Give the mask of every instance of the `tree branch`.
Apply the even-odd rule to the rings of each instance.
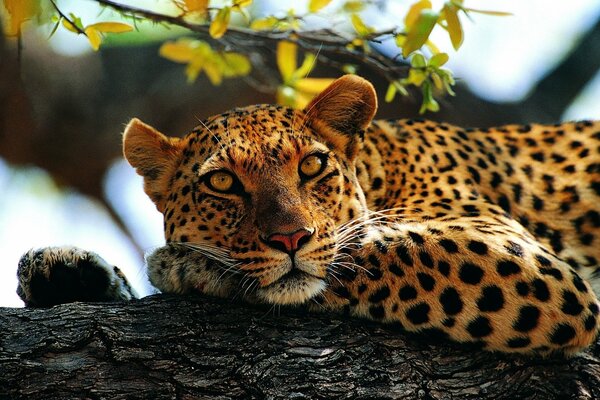
[[[62,19],[66,20],[77,32],[78,33],[87,36],[85,32],[63,13],[57,5],[54,0],[50,0],[51,3],[53,7]]]
[[[383,55],[373,50],[367,52],[350,47],[351,41],[337,32],[327,29],[307,31],[257,31],[240,27],[229,27],[225,35],[217,41],[209,35],[209,25],[203,24],[190,23],[181,16],[171,16],[136,7],[121,4],[111,0],[93,0],[97,3],[113,9],[121,13],[144,18],[159,23],[165,23],[185,28],[198,34],[213,45],[235,50],[242,53],[248,53],[250,49],[268,46],[274,48],[275,43],[283,40],[295,43],[305,51],[315,53],[323,63],[339,69],[342,65],[332,62],[326,55],[334,55],[363,64],[390,81],[405,77],[409,66],[403,62],[398,62]],[[392,29],[371,34],[366,40],[378,43],[384,38],[394,34]]]
[[[262,308],[236,304],[226,300],[200,297],[153,296],[142,300],[123,304],[69,304],[47,309],[0,309],[0,329],[3,333],[0,343],[0,397],[36,399],[49,398],[125,398],[152,399],[197,398],[246,398],[421,399],[549,399],[553,398],[586,399],[600,398],[600,346],[572,359],[531,359],[467,350],[451,344],[435,345],[366,321],[344,319],[327,315],[304,315],[297,311],[283,309],[278,317]]]

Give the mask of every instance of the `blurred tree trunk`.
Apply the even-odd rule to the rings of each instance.
[[[279,316],[271,315],[273,311],[232,303],[226,300],[200,297],[155,296],[135,302],[122,304],[69,304],[47,309],[0,309],[0,372],[0,398],[22,399],[121,398],[157,399],[245,398],[434,399],[600,399],[600,345],[573,359],[531,359],[460,349],[457,345],[427,343],[369,322],[321,315],[303,315],[297,311],[282,309]]]

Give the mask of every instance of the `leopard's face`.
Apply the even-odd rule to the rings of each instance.
[[[238,273],[249,281],[244,285],[254,285],[259,298],[277,304],[298,303],[310,298],[323,290],[329,277],[328,271],[338,251],[337,228],[363,206],[364,197],[356,181],[353,163],[342,154],[330,149],[315,131],[303,125],[304,117],[301,112],[269,106],[258,106],[212,118],[188,137],[181,163],[174,176],[170,193],[165,204],[165,236],[168,241],[186,243],[203,253],[215,263],[220,263],[232,273]]]
[[[366,209],[365,199],[355,174],[355,157],[361,145],[363,130],[373,116],[375,104],[363,104],[360,110],[348,102],[344,103],[346,115],[334,113],[345,119],[338,124],[324,123],[322,114],[331,112],[332,92],[303,111],[268,105],[243,108],[211,118],[183,139],[167,138],[139,121],[130,123],[125,135],[125,156],[145,179],[145,189],[163,214],[166,241],[202,254],[225,275],[238,277],[241,292],[253,292],[260,300],[275,304],[302,303],[322,292],[330,279],[335,279],[333,268],[340,251],[339,228],[349,221],[359,217]]]

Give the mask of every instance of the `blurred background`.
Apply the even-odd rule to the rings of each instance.
[[[144,273],[143,254],[163,243],[161,216],[143,193],[141,181],[121,157],[121,130],[131,117],[138,117],[167,134],[181,135],[193,128],[198,120],[236,106],[275,102],[272,94],[260,92],[246,79],[226,80],[216,88],[202,75],[194,84],[188,84],[182,67],[157,56],[162,40],[182,33],[157,26],[141,27],[141,33],[125,34],[106,42],[98,52],[92,52],[86,39],[60,29],[49,40],[51,25],[26,30],[19,45],[16,39],[0,37],[0,306],[20,307],[22,303],[15,292],[17,262],[23,252],[35,247],[70,244],[98,252],[108,261],[122,268],[142,296],[152,292]],[[509,17],[474,16],[472,21],[464,20],[465,42],[456,55],[446,38],[435,39],[437,44],[452,56],[448,67],[453,70],[457,79],[456,96],[442,99],[440,112],[426,114],[427,118],[469,126],[490,126],[509,123],[546,122],[582,119],[600,119],[600,2],[596,0],[549,1],[545,0],[472,0],[465,3],[475,8],[513,12]],[[358,73],[373,81],[380,95],[379,118],[416,117],[420,104],[419,94],[387,104],[382,101],[388,84],[372,71],[360,69]],[[378,1],[376,10],[362,16],[370,25],[378,27],[402,17],[413,1]],[[56,1],[83,18],[93,20],[102,12],[93,1],[66,1]],[[281,6],[281,2],[255,0],[250,12],[269,12]],[[311,75],[336,77],[339,73],[318,66]],[[156,8],[157,1],[123,1],[123,3]],[[385,44],[377,49],[384,54],[392,54]],[[301,0],[296,7],[307,7]]]

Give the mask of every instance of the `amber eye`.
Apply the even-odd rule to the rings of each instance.
[[[226,172],[221,171],[214,173],[210,176],[209,181],[210,187],[215,190],[221,192],[225,192],[229,191],[232,187],[234,183],[234,179],[232,175]]]
[[[301,162],[300,167],[300,173],[303,178],[311,178],[321,173],[325,166],[326,162],[325,155],[321,154],[314,154],[308,156]]]

